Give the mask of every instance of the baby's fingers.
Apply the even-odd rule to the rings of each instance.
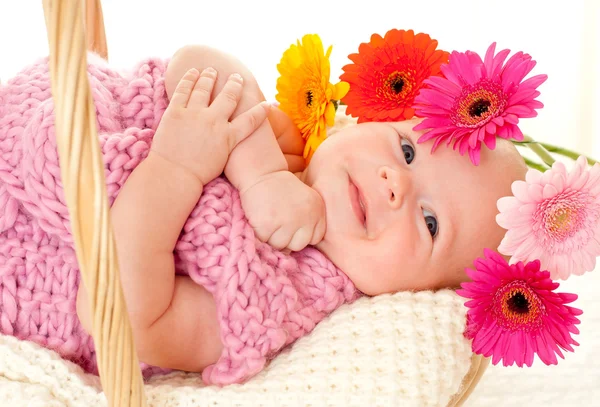
[[[284,249],[284,248],[288,247],[293,236],[286,228],[282,226],[275,231],[269,238],[267,242],[270,246],[278,250]]]
[[[295,251],[299,251],[303,249],[310,243],[312,232],[311,228],[303,227],[296,231],[291,240],[287,246],[290,250]]]
[[[197,69],[191,69],[187,71],[179,82],[174,92],[170,101],[169,106],[181,107],[185,108],[187,104],[193,89],[198,79],[199,73]]]
[[[215,98],[211,106],[211,107],[219,117],[224,117],[228,120],[235,110],[242,94],[243,80],[239,74],[233,73],[228,79],[222,90]]]
[[[233,136],[231,151],[239,143],[251,134],[264,122],[268,115],[271,106],[267,102],[262,102],[235,118],[230,124]]]
[[[187,107],[190,108],[203,108],[208,107],[215,83],[217,75],[217,71],[210,67],[203,70],[192,91]]]

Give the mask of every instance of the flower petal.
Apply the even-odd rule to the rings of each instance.
[[[333,100],[339,100],[346,96],[350,88],[350,86],[347,82],[341,81],[334,86],[334,89],[332,97]]]

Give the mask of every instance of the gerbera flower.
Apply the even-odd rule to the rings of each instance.
[[[438,42],[431,39],[429,35],[421,33],[415,35],[413,30],[400,30],[394,29],[387,32],[383,38],[377,34],[372,35],[370,43],[362,43],[357,54],[348,55],[354,63],[343,67],[344,73],[339,77],[350,84],[350,91],[342,100],[347,106],[346,113],[358,118],[358,122],[373,121],[400,121],[411,118],[415,115],[412,106],[415,98],[427,77],[440,74],[440,66],[448,61],[448,52],[436,49]]]
[[[492,356],[492,362],[495,366],[502,359],[504,366],[510,366],[516,363],[519,367],[532,365],[535,353],[546,364],[557,364],[556,354],[564,359],[561,349],[573,352],[573,345],[579,345],[570,335],[579,333],[575,325],[581,323],[577,317],[583,313],[580,309],[565,305],[576,300],[577,295],[553,292],[560,285],[551,280],[547,271],[540,271],[540,262],[536,261],[525,264],[521,262],[510,266],[498,253],[485,249],[485,258],[476,259],[475,264],[476,270],[467,269],[467,273],[473,281],[461,284],[462,289],[457,290],[458,294],[471,300],[464,303],[468,307],[466,336],[473,341],[472,345],[473,351],[486,357]]]
[[[279,108],[290,116],[306,141],[304,152],[304,157],[309,158],[319,145],[326,137],[326,126],[332,126],[335,118],[335,107],[334,102],[342,98],[348,91],[348,84],[343,82],[334,85],[329,82],[330,72],[330,66],[329,57],[332,49],[331,45],[324,53],[322,42],[319,36],[315,34],[309,34],[293,45],[284,53],[280,62],[277,67],[281,76],[277,80],[277,92],[276,99],[280,103]]]
[[[555,162],[552,168],[543,173],[537,170],[529,170],[524,181],[515,181],[512,186],[514,196],[501,198],[498,202],[499,213],[496,219],[499,225],[508,230],[498,249],[501,253],[512,256],[511,262],[539,259],[543,268],[550,271],[552,278],[566,279],[572,274],[580,275],[595,268],[596,257],[600,256],[600,163],[588,168],[585,157],[579,157],[573,169],[569,173],[562,162]]]
[[[538,75],[523,81],[536,64],[529,55],[521,52],[516,53],[504,64],[510,50],[504,50],[495,55],[495,42],[488,49],[483,62],[478,54],[468,51],[466,53],[454,52],[450,55],[449,64],[441,66],[444,77],[432,77],[425,81],[429,88],[424,88],[415,99],[415,107],[416,115],[425,118],[414,130],[431,129],[418,140],[421,143],[435,138],[432,153],[442,141],[451,144],[463,155],[468,152],[472,162],[478,166],[482,141],[489,149],[495,149],[496,137],[521,141],[524,137],[518,126],[519,118],[535,117],[537,113],[535,109],[543,108],[543,104],[535,99],[540,93],[535,89],[547,79],[547,75]]]

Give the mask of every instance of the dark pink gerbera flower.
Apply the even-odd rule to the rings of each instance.
[[[488,357],[492,356],[492,363],[496,364],[502,359],[504,367],[516,363],[519,367],[532,365],[535,353],[546,364],[557,364],[556,354],[564,358],[560,349],[574,351],[572,345],[579,345],[570,335],[579,333],[575,325],[581,323],[577,317],[583,313],[580,309],[565,305],[576,300],[578,296],[571,294],[554,292],[560,285],[551,280],[549,272],[540,270],[540,262],[536,260],[525,264],[521,262],[511,265],[501,256],[491,250],[485,249],[485,258],[476,259],[475,264],[476,270],[467,269],[467,273],[473,282],[461,283],[462,289],[457,290],[458,295],[470,299],[464,304],[469,308],[465,336],[473,340],[472,348],[474,352]]]
[[[444,77],[431,77],[423,82],[428,88],[423,88],[415,99],[415,111],[417,116],[425,118],[414,130],[430,129],[418,140],[421,143],[435,138],[432,153],[442,141],[451,144],[463,155],[468,152],[472,162],[478,166],[482,141],[489,149],[495,149],[496,137],[521,141],[524,137],[518,126],[519,119],[537,116],[536,109],[542,108],[543,104],[535,99],[540,93],[535,89],[547,79],[547,75],[537,75],[523,81],[536,64],[529,55],[522,52],[516,53],[504,64],[510,50],[504,50],[495,55],[495,42],[488,49],[483,61],[477,53],[469,51],[462,53],[454,51],[450,56],[448,64],[440,66]]]

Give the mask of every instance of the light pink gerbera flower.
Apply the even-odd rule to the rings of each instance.
[[[467,274],[474,281],[461,284],[462,289],[457,290],[458,295],[470,299],[465,304],[468,308],[465,336],[473,341],[472,346],[473,352],[488,357],[492,356],[492,362],[495,366],[502,359],[504,366],[510,366],[516,363],[519,367],[532,365],[535,353],[546,364],[557,364],[556,354],[564,358],[561,350],[574,351],[572,345],[579,345],[570,335],[579,333],[575,325],[581,323],[577,317],[583,313],[580,309],[565,305],[578,299],[575,294],[559,293],[553,292],[560,284],[551,280],[547,271],[540,271],[540,262],[536,261],[525,264],[521,262],[510,266],[503,257],[489,249],[485,249],[485,257],[475,260],[475,270],[467,269]]]
[[[432,153],[443,141],[464,155],[467,151],[474,165],[479,164],[482,141],[489,149],[495,149],[496,137],[521,141],[524,137],[518,126],[519,118],[535,117],[537,113],[535,109],[543,108],[543,104],[535,99],[540,93],[535,89],[547,79],[547,75],[537,75],[522,82],[536,64],[529,55],[522,52],[516,53],[503,65],[511,50],[504,50],[495,55],[495,42],[488,49],[483,62],[478,54],[470,51],[463,53],[454,51],[450,56],[449,63],[440,67],[444,77],[431,77],[423,82],[428,88],[423,88],[415,99],[416,116],[425,118],[414,130],[431,129],[419,138],[419,143],[434,139]]]
[[[497,204],[500,213],[496,216],[497,224],[508,230],[498,249],[501,253],[512,256],[511,262],[539,259],[543,268],[549,270],[553,279],[567,279],[571,274],[580,275],[595,268],[596,257],[600,256],[600,163],[589,169],[585,158],[580,156],[571,172],[567,172],[564,164],[556,161],[551,169],[543,173],[532,169],[528,171],[525,181],[515,181],[512,186],[514,196],[501,198]]]

